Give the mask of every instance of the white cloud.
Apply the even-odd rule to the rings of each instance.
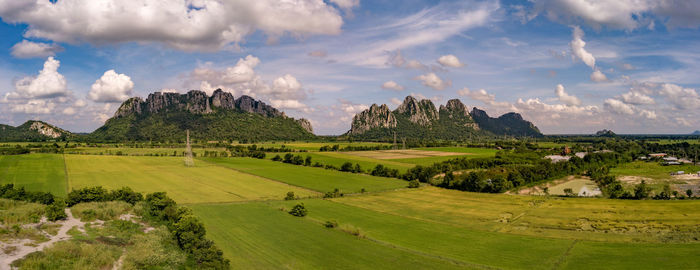
[[[392,104],[397,105],[401,105],[402,103],[402,101],[400,99],[396,98],[391,98],[390,101]]]
[[[93,0],[30,1],[0,0],[0,17],[7,23],[28,24],[24,36],[30,38],[41,38],[58,42],[75,43],[108,44],[132,42],[159,42],[178,49],[208,51],[217,50],[243,42],[245,37],[259,29],[273,39],[287,33],[297,37],[321,34],[339,34],[343,21],[337,10],[321,0],[293,0],[287,1],[259,0],[255,1],[241,0],[220,1],[212,0],[135,0],[127,1]],[[347,1],[339,1],[344,6],[352,5]]]
[[[584,34],[582,30],[577,26],[572,26],[573,30],[572,34],[573,38],[570,43],[570,47],[572,52],[572,55],[583,61],[587,65],[592,68],[595,68],[595,57],[584,48],[586,44],[582,39]]]
[[[353,17],[352,9],[360,5],[360,0],[331,0],[329,1],[335,4],[345,12],[346,16],[351,17]]]
[[[614,113],[618,114],[622,114],[631,115],[635,113],[635,107],[631,105],[625,103],[619,100],[610,98],[605,100],[604,105],[607,110]]]
[[[634,66],[628,63],[624,63],[622,66],[623,69],[628,70],[634,70],[635,68]]]
[[[35,100],[29,100],[25,103],[15,104],[11,104],[10,107],[11,112],[15,113],[34,114],[48,114],[52,113],[55,106],[54,102],[41,99]]]
[[[73,107],[66,107],[62,112],[63,114],[68,115],[73,115],[77,112],[76,111]]]
[[[427,67],[419,61],[406,59],[402,54],[401,50],[397,50],[389,52],[389,56],[385,64],[396,67],[412,69],[424,69]]]
[[[444,55],[438,58],[437,62],[441,65],[445,67],[451,67],[456,68],[465,66],[464,65],[457,57],[451,54],[447,54],[449,55]]]
[[[466,87],[457,91],[458,95],[463,96],[469,97],[471,99],[483,102],[485,104],[496,107],[512,109],[513,107],[511,103],[505,102],[495,102],[495,95],[488,93],[485,89],[481,89],[476,91],[472,91]]]
[[[406,63],[405,67],[407,68],[414,69],[425,69],[426,67],[425,65],[420,62],[416,60],[410,60]]]
[[[58,52],[63,51],[63,48],[57,44],[51,44],[24,40],[14,45],[11,49],[11,53],[14,57],[21,58],[42,58],[50,56],[54,56]]]
[[[435,90],[442,90],[451,85],[451,82],[447,81],[444,81],[434,73],[430,72],[431,73],[424,74],[416,77],[413,79],[420,80],[424,86],[427,86],[434,89]]]
[[[130,77],[124,74],[119,74],[112,70],[107,70],[100,79],[96,80],[88,93],[87,98],[93,101],[109,103],[116,102],[120,102],[130,98],[133,94],[132,92],[134,85]]]
[[[73,105],[75,107],[81,108],[86,106],[87,104],[85,100],[79,99],[75,101]]]
[[[383,89],[391,90],[400,91],[404,90],[404,87],[393,81],[387,81],[382,84],[381,87]]]
[[[576,106],[581,104],[581,101],[575,96],[569,95],[569,94],[565,92],[565,89],[563,85],[559,84],[558,84],[555,89],[555,93],[561,102],[569,106]]]
[[[643,94],[638,92],[632,91],[629,92],[621,95],[622,99],[625,103],[637,105],[646,105],[655,104],[655,103],[654,99],[649,96]]]
[[[26,77],[19,80],[15,84],[15,92],[9,93],[8,98],[30,98],[34,99],[51,98],[65,96],[69,94],[69,92],[66,87],[66,81],[63,75],[58,72],[60,62],[52,57],[48,57],[43,66],[43,68],[36,77]]]
[[[608,80],[608,79],[605,74],[600,71],[600,70],[597,69],[593,71],[590,76],[591,81],[598,82],[604,82]]]
[[[655,112],[654,111],[644,110],[640,110],[640,115],[648,119],[653,120],[657,118],[657,116]]]
[[[599,29],[605,26],[615,29],[633,30],[642,27],[653,29],[655,21],[664,23],[670,27],[684,27],[695,28],[700,26],[700,5],[697,1],[677,0],[667,0],[663,1],[653,0],[600,0],[596,1],[580,0],[536,0],[533,11],[527,18],[532,19],[542,12],[551,20],[567,24],[584,22],[594,28]]]
[[[661,85],[661,89],[658,94],[665,96],[667,100],[671,102],[676,108],[685,110],[690,109],[696,109],[700,108],[700,97],[695,89],[688,88],[684,88],[678,85],[665,83],[665,84]]]

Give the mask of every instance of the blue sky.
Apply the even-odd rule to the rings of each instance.
[[[125,1],[33,0],[0,0],[0,123],[18,125],[29,119],[45,120],[72,131],[89,132],[102,125],[130,95],[145,97],[151,92],[199,89],[210,92],[219,87],[236,95],[250,95],[279,108],[291,116],[310,119],[317,134],[341,134],[348,130],[353,116],[373,103],[386,104],[393,108],[407,95],[430,99],[438,105],[457,97],[469,107],[485,108],[493,117],[512,110],[520,113],[547,134],[591,133],[606,127],[620,133],[687,133],[700,128],[700,77],[700,1],[615,0],[590,2],[583,0],[481,1],[386,1],[337,0],[245,1],[186,0],[170,1],[142,0]]]

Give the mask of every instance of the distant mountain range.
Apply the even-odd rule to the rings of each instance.
[[[470,113],[465,105],[458,99],[449,100],[446,105],[441,105],[438,110],[430,100],[424,99],[419,101],[411,96],[407,96],[402,103],[396,110],[390,111],[386,104],[380,105],[374,104],[368,109],[355,115],[350,129],[344,136],[356,139],[391,139],[395,133],[398,138],[421,139],[445,139],[449,140],[466,139],[474,135],[479,136],[507,135],[522,137],[528,136],[533,137],[543,136],[538,128],[530,122],[525,120],[518,113],[509,113],[496,118],[490,117],[485,111],[474,108]]]
[[[693,135],[700,135],[700,130],[697,130],[692,133],[690,134]]]
[[[41,141],[49,139],[60,140],[75,137],[72,133],[44,122],[40,121],[30,120],[17,127],[0,124],[0,141],[7,142],[32,141]]]
[[[123,102],[112,118],[106,121],[104,125],[89,135],[90,139],[113,141],[136,140],[181,140],[185,138],[185,130],[190,130],[191,137],[196,139],[217,140],[297,140],[315,138],[310,122],[305,119],[298,120],[288,117],[282,112],[262,102],[245,95],[235,99],[232,94],[218,89],[210,97],[204,91],[192,90],[185,94],[156,92],[148,95],[145,101],[138,97],[131,98]]]

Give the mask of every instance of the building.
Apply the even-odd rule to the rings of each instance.
[[[551,163],[555,163],[563,161],[567,161],[571,158],[569,156],[555,155],[549,155],[544,157],[545,159],[549,159],[553,162]]]
[[[652,153],[654,154],[649,154],[650,157],[664,157],[668,154],[664,153]]]

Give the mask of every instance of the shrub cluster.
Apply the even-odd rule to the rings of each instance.
[[[13,184],[6,184],[1,186],[0,187],[0,198],[10,199],[14,200],[31,202],[38,203],[46,205],[52,204],[55,200],[54,195],[48,192],[32,191],[26,191],[23,187],[15,188]]]

